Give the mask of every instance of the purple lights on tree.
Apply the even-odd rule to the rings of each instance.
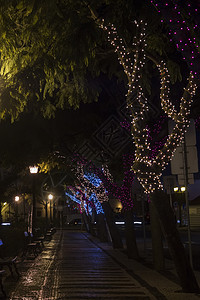
[[[191,1],[187,1],[187,5],[184,6],[184,3],[178,3],[174,4],[172,0],[167,1],[169,2],[164,2],[160,0],[155,1],[151,0],[151,2],[156,8],[158,12],[162,14],[162,18],[161,22],[163,22],[163,16],[169,27],[169,35],[173,36],[171,40],[175,42],[178,50],[180,50],[183,56],[183,59],[187,61],[190,72],[191,71],[199,76],[200,64],[200,54],[198,50],[199,46],[196,40],[196,36],[199,36],[200,33],[199,28],[200,19],[199,8],[194,6],[194,5]],[[199,4],[196,5],[199,6]]]

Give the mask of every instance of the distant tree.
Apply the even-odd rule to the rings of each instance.
[[[132,194],[132,186],[134,179],[134,173],[130,170],[132,162],[133,156],[128,154],[123,156],[123,176],[122,183],[118,183],[114,181],[113,177],[110,172],[108,166],[105,164],[99,167],[96,166],[92,161],[88,161],[84,159],[79,156],[74,156],[74,161],[80,161],[82,165],[82,171],[80,171],[80,168],[78,169],[77,176],[80,182],[87,182],[87,178],[91,178],[91,184],[96,178],[101,184],[96,188],[93,184],[93,189],[97,190],[98,197],[100,200],[104,209],[108,209],[108,197],[112,196],[120,201],[122,205],[125,217],[125,228],[126,246],[128,257],[138,259],[139,255],[136,242],[134,227],[134,221],[133,212],[134,202]],[[85,169],[85,176],[81,175]],[[106,189],[108,196],[104,193]],[[92,180],[92,175],[93,173],[94,180]]]
[[[94,173],[88,172],[85,168],[82,158],[81,161],[77,161],[77,167],[75,171],[78,181],[89,199],[93,199],[93,203],[94,202],[97,215],[97,221],[99,228],[99,233],[101,238],[105,241],[106,233],[106,223],[107,223],[112,240],[113,246],[115,248],[123,248],[123,244],[121,238],[117,229],[115,225],[112,210],[109,203],[109,198],[107,192],[103,183],[98,176]],[[95,199],[98,201],[94,201]],[[105,219],[104,215],[105,213]]]

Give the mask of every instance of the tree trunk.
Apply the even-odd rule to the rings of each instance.
[[[159,217],[156,209],[154,203],[151,202],[150,205],[150,218],[151,222],[150,223],[151,227],[152,247],[153,263],[155,270],[160,271],[165,269],[165,264],[163,246],[163,241],[162,236],[163,236],[160,223]]]
[[[94,236],[95,236],[95,232],[90,218],[91,217],[87,216],[87,215],[84,211],[83,216],[84,222],[87,232],[88,232]]]
[[[120,234],[115,224],[115,220],[114,219],[112,210],[110,204],[108,202],[104,202],[103,201],[102,206],[104,210],[107,222],[108,228],[109,228],[112,241],[113,247],[115,249],[119,248],[123,248],[123,245],[122,240],[120,236]]]
[[[133,259],[138,259],[139,257],[138,249],[137,246],[135,233],[134,226],[133,211],[131,210],[127,210],[125,213],[125,234],[126,240],[127,254],[128,258]]]
[[[89,229],[88,218],[85,212],[83,212],[82,215],[82,220],[85,228],[88,233],[89,231]]]
[[[180,236],[175,223],[174,219],[174,215],[171,207],[169,203],[167,195],[162,192],[157,192],[152,195],[152,200],[155,206],[159,216],[164,235],[168,243],[169,250],[174,262],[175,266],[180,282],[183,292],[194,293],[199,293],[199,287],[193,271],[190,265],[188,257],[185,252],[185,250],[180,238]]]
[[[101,242],[107,242],[108,240],[108,234],[105,221],[104,214],[100,213],[102,214],[98,214],[96,220],[97,218],[97,236]]]

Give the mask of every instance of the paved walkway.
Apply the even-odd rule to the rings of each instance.
[[[61,300],[102,299],[117,299],[115,300],[138,299],[200,299],[198,295],[190,294],[184,294],[180,292],[180,286],[153,270],[134,260],[129,260],[120,250],[113,250],[111,246],[107,243],[100,243],[98,240],[83,232],[62,230],[64,231],[57,231],[50,242],[46,243],[45,248],[41,254],[33,260],[27,260],[20,264],[21,276],[17,282],[10,279],[5,281],[5,288],[8,292],[8,299],[17,300],[46,300],[57,299]]]

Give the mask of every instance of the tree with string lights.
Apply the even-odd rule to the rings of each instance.
[[[78,204],[80,212],[82,217],[82,221],[84,222],[86,230],[92,234],[93,234],[93,229],[91,223],[91,217],[96,207],[95,206],[94,202],[90,201],[85,190],[85,187],[83,191],[83,187],[79,186],[75,185],[77,186],[67,186],[65,189],[65,194],[74,202]]]
[[[119,61],[123,68],[128,80],[128,91],[126,96],[128,109],[129,108],[132,121],[132,131],[133,141],[136,149],[132,169],[138,178],[146,193],[151,195],[152,202],[156,209],[171,253],[175,263],[177,272],[179,276],[183,290],[187,292],[199,291],[198,285],[180,239],[178,231],[175,224],[172,210],[165,198],[162,192],[163,188],[161,180],[162,174],[164,170],[172,158],[176,149],[183,141],[186,130],[189,125],[190,109],[197,87],[197,72],[190,70],[188,77],[188,82],[184,89],[178,108],[170,100],[170,78],[167,66],[163,59],[146,53],[146,35],[145,30],[147,25],[144,20],[135,21],[136,32],[131,51],[126,45],[124,41],[119,35],[115,26],[106,22],[101,18],[90,8],[92,16],[97,24],[105,31],[108,37],[108,41],[114,48],[118,56]],[[174,121],[174,127],[172,131],[168,136],[162,148],[157,150],[157,155],[152,159],[147,125],[148,103],[141,84],[141,72],[147,58],[153,62],[158,69],[160,75],[161,83],[160,100],[162,109],[169,119]]]
[[[88,171],[92,172],[98,176],[102,181],[104,186],[108,193],[120,201],[122,205],[125,218],[125,228],[126,248],[128,257],[131,258],[138,259],[139,255],[136,240],[134,226],[134,219],[133,215],[134,201],[132,193],[132,187],[134,180],[134,175],[132,170],[131,172],[131,167],[133,159],[133,155],[129,154],[123,154],[123,179],[121,183],[118,183],[114,181],[112,176],[107,165],[103,165],[102,168],[97,168],[93,162],[88,162]],[[103,203],[103,207],[107,207],[107,203]]]
[[[79,184],[86,194],[88,199],[92,200],[95,205],[98,233],[101,240],[104,241],[108,239],[107,232],[105,222],[105,217],[111,235],[112,239],[113,247],[116,248],[123,248],[123,244],[117,229],[114,224],[114,220],[112,217],[111,209],[109,203],[108,204],[109,199],[104,185],[101,179],[94,173],[84,170],[85,168],[86,161],[77,157],[73,157],[77,162],[76,166],[75,171]]]
[[[119,200],[122,204],[123,210],[125,217],[125,228],[126,244],[127,254],[129,258],[133,258],[138,259],[139,255],[136,242],[134,227],[134,219],[133,215],[134,201],[132,194],[132,186],[134,179],[134,175],[130,168],[133,160],[133,155],[127,154],[123,156],[123,180],[121,184],[115,182],[109,170],[108,166],[104,164],[102,167],[97,167],[92,161],[88,161],[82,158],[78,155],[74,155],[74,161],[78,162],[79,168],[77,168],[78,172],[76,172],[79,182],[82,182],[84,186],[90,182],[91,190],[97,194],[100,201],[105,212],[106,216],[111,216],[111,211],[108,199],[109,195],[114,197]],[[108,218],[107,221],[108,222],[113,240],[115,240],[115,248],[122,248],[122,242],[120,241],[118,236],[119,234],[115,229],[112,218]],[[85,172],[84,174],[83,168],[85,168]],[[106,189],[107,193],[104,193]]]

